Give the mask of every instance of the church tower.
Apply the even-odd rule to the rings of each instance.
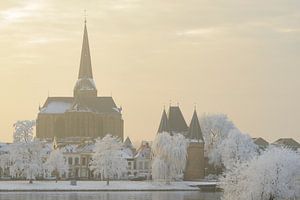
[[[187,138],[190,140],[189,145],[187,151],[187,159],[186,168],[184,174],[184,180],[196,180],[203,179],[205,175],[205,169],[204,148],[204,141],[203,136],[200,125],[196,110],[195,108],[193,115],[188,131],[188,133]]]
[[[90,52],[88,36],[87,28],[86,24],[86,20],[85,19],[84,27],[84,31],[82,47],[81,54],[80,65],[78,79],[75,85],[74,90],[74,96],[75,98],[88,97],[97,97],[97,91],[95,83],[93,79],[93,74],[92,69]]]
[[[79,142],[85,139],[97,138],[101,138],[108,134],[118,137],[123,140],[123,127],[124,122],[122,116],[122,109],[117,106],[111,96],[97,96],[97,89],[93,77],[91,59],[88,36],[87,25],[85,19],[84,26],[83,41],[81,51],[78,79],[73,90],[73,97],[48,97],[46,101],[39,111],[37,119],[37,137],[51,140],[55,137],[60,141]]]

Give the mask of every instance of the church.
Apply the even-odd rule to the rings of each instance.
[[[48,97],[43,106],[39,108],[39,111],[36,122],[36,137],[42,139],[47,139],[51,140],[55,137],[58,139],[76,138],[83,139],[91,139],[101,137],[101,138],[108,134],[115,136],[117,136],[123,140],[123,127],[124,122],[122,117],[121,108],[117,107],[112,97],[101,96],[97,96],[97,89],[93,77],[87,28],[86,21],[85,21],[80,63],[78,79],[74,88],[72,97]]]

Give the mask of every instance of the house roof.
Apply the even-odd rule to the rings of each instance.
[[[265,148],[269,146],[269,143],[264,139],[260,137],[256,138],[252,138],[254,143],[260,147],[263,148]]]
[[[296,150],[296,149],[300,148],[300,144],[292,138],[281,138],[277,140],[272,144],[276,145],[285,146],[283,147],[291,148]]]

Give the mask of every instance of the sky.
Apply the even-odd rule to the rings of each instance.
[[[200,117],[203,113],[226,113],[240,130],[254,137],[262,137],[272,142],[281,137],[292,137],[300,142],[299,124],[300,120],[300,21],[300,0],[254,0],[248,1],[232,0],[100,0],[0,0],[0,93],[1,97],[0,110],[0,141],[8,142],[12,141],[13,123],[18,120],[29,119],[36,119],[39,105],[43,105],[48,96],[72,96],[78,73],[84,21],[84,9],[87,9],[87,23],[94,76],[99,96],[112,96],[118,105],[123,107],[125,134],[134,141],[154,139],[164,106],[179,104],[187,122],[190,122],[195,104]]]

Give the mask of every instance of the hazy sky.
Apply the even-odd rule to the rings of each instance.
[[[87,9],[88,28],[94,76],[100,96],[112,95],[118,105],[122,105],[125,124],[125,136],[129,136],[134,140],[151,139],[155,136],[164,104],[168,107],[170,100],[175,104],[179,103],[184,115],[189,124],[195,103],[199,113],[226,113],[240,129],[254,137],[261,136],[272,142],[280,137],[293,137],[300,142],[300,23],[299,0],[156,0],[36,0],[0,0],[0,92],[1,96],[0,111],[0,141],[12,141],[12,124],[19,119],[36,119],[39,104],[44,104],[49,92],[50,96],[71,96],[78,72],[83,31],[84,9]]]

